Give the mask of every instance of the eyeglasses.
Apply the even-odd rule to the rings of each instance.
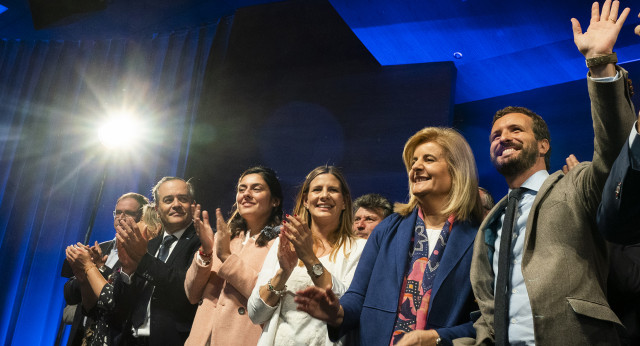
[[[126,211],[116,210],[112,212],[114,219],[119,216],[123,214],[123,213],[134,218],[135,218],[139,215],[140,211],[141,210],[133,211]]]

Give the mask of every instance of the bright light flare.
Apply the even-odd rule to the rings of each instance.
[[[110,149],[120,148],[124,148],[131,144],[136,136],[136,131],[140,129],[139,123],[134,115],[130,113],[121,113],[110,116],[105,124],[99,128],[98,134],[100,142],[106,147]]]

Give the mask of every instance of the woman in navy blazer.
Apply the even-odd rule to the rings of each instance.
[[[395,204],[395,213],[388,217],[375,228],[366,245],[351,285],[340,301],[329,290],[313,287],[297,292],[298,308],[327,323],[331,337],[336,339],[356,329],[360,332],[359,338],[362,345],[417,344],[450,344],[453,339],[466,336],[475,337],[471,313],[478,309],[474,301],[469,276],[473,245],[481,215],[477,173],[474,157],[468,144],[460,134],[453,129],[429,127],[419,131],[408,140],[404,148],[403,159],[408,173],[410,198],[409,204]]]

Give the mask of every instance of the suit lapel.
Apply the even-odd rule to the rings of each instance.
[[[479,229],[482,230],[486,229],[490,225],[496,221],[502,214],[506,208],[508,200],[507,199],[507,195],[505,195],[492,209],[487,216],[483,221]]]
[[[149,254],[154,257],[161,243],[164,236],[163,232],[156,237],[149,241],[147,248]]]
[[[412,244],[411,239],[413,235],[417,216],[417,207],[408,217],[400,219],[400,223],[397,229],[397,234],[395,235],[396,243],[396,258],[395,256],[396,264],[396,274],[395,276],[398,287],[401,286],[408,262],[409,254],[411,250],[410,247]]]
[[[531,210],[527,220],[525,233],[525,237],[523,251],[523,262],[525,264],[531,252],[528,249],[530,239],[535,238],[535,229],[534,220],[537,220],[540,207],[546,196],[555,185],[564,175],[562,171],[558,171],[546,178],[540,189],[537,193],[531,208]]]
[[[111,251],[115,245],[115,240],[109,240],[111,241],[106,241],[100,244],[99,245],[103,254],[104,255],[108,255]]]
[[[177,257],[184,251],[187,244],[191,238],[195,236],[195,229],[192,223],[185,231],[182,236],[178,241],[175,247],[167,259],[166,264],[172,264]]]
[[[465,222],[466,223],[455,223],[448,240],[442,257],[439,266],[438,271],[434,279],[432,291],[432,296],[435,297],[441,285],[445,279],[463,258],[466,251],[467,251],[472,247],[477,231],[469,223]]]
[[[499,222],[507,207],[508,201],[507,195],[505,195],[494,207],[483,221],[479,229],[482,235],[482,240],[488,249],[491,249],[491,254],[495,253],[495,242],[497,238],[497,227],[493,229],[492,233],[488,234],[487,231],[491,226],[495,226],[497,222]]]

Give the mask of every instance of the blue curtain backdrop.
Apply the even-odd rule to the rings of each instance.
[[[106,171],[106,181],[90,242],[112,239],[114,235],[112,213],[118,195],[134,190],[149,196],[152,185],[163,175],[184,175],[189,150],[190,138],[202,91],[202,84],[218,23],[214,23],[193,29],[145,38],[133,38],[98,41],[34,41],[0,40],[0,271],[3,275],[0,291],[0,344],[31,345],[52,345],[56,338],[64,304],[62,289],[65,280],[60,275],[65,246],[83,240],[102,176]],[[107,112],[124,108],[141,115],[143,122],[131,137],[135,140],[127,152],[105,152],[97,140],[96,130]]]

